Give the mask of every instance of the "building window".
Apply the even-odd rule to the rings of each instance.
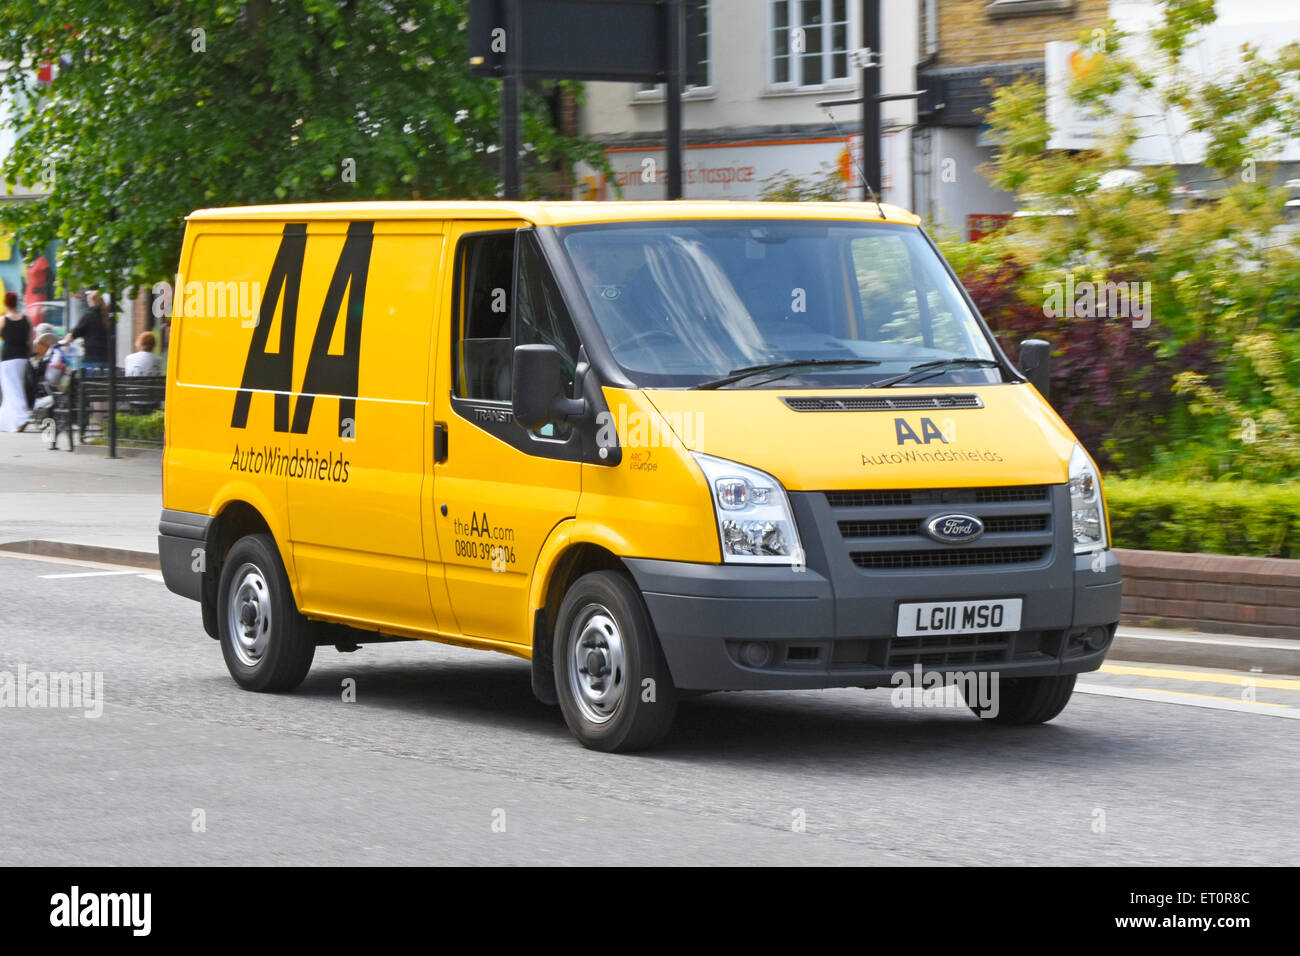
[[[684,95],[688,95],[693,91],[712,89],[712,83],[710,50],[711,45],[709,0],[702,0],[699,4],[698,29],[687,36],[686,59],[694,62],[698,82],[684,84]],[[665,94],[665,84],[643,83],[635,87],[635,98],[639,100],[643,99],[661,101]],[[688,20],[688,31],[692,23]]]
[[[770,82],[776,86],[815,87],[847,80],[849,76],[849,39],[850,29],[848,0],[770,0]]]

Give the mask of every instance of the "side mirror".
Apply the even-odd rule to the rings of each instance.
[[[586,408],[585,400],[569,398],[565,393],[566,379],[563,358],[554,346],[546,344],[528,344],[515,347],[513,354],[512,387],[512,410],[516,422],[525,429],[534,430],[552,423],[561,423],[582,415]]]
[[[1019,358],[1019,369],[1045,399],[1049,399],[1051,343],[1041,339],[1026,339],[1020,343]]]

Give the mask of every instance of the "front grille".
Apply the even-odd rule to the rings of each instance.
[[[846,492],[831,492],[825,493],[831,508],[852,507],[872,507],[896,505],[900,506],[913,504],[913,492],[907,491],[848,491]]]
[[[1053,499],[1051,485],[973,488],[829,491],[824,493],[848,558],[854,566],[866,572],[1040,565],[1050,554],[1054,537]],[[984,523],[983,536],[966,544],[935,541],[924,532],[929,519],[950,512],[968,513]]]
[[[873,537],[912,536],[918,533],[920,528],[920,520],[904,519],[902,520],[855,521],[842,521],[838,523],[841,534],[845,537]]]
[[[892,570],[1021,564],[1029,564],[1041,561],[1048,549],[1044,547],[1010,547],[1006,548],[985,548],[942,551],[938,550],[873,552],[857,551],[850,552],[851,559],[857,567],[872,570]]]
[[[844,538],[862,537],[909,537],[922,533],[922,521],[914,519],[842,521],[837,524]],[[984,519],[985,533],[1041,532],[1048,529],[1049,515],[1033,515],[1029,516],[997,516]]]
[[[977,394],[941,394],[937,395],[902,395],[897,397],[835,396],[788,396],[781,399],[790,409],[799,412],[944,410],[953,409],[976,409],[984,407],[982,401]]]
[[[1046,486],[1022,486],[1018,487],[974,489],[973,502],[978,503],[992,503],[1048,500],[1048,490]]]
[[[1049,488],[1043,485],[1031,485],[995,488],[844,491],[827,492],[826,497],[832,508],[849,507],[874,507],[892,505],[933,505],[937,507],[955,504],[981,504],[1035,501],[1049,503]]]
[[[985,533],[1020,533],[1041,532],[1048,529],[1049,515],[1033,515],[1031,516],[1002,516],[990,517],[984,521]]]
[[[977,634],[894,638],[890,644],[888,667],[892,669],[908,669],[918,664],[926,668],[950,667],[986,663],[1000,663],[1009,660],[1011,643],[1009,633]]]

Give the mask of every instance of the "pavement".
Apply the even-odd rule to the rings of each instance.
[[[0,494],[0,550],[57,556],[125,566],[156,567],[157,528],[161,505],[161,450],[122,448],[118,459],[108,459],[104,446],[77,446],[75,452],[47,449],[37,434],[0,432],[0,457],[6,481]],[[1300,640],[1292,641],[1122,625],[1108,659],[1235,669],[1246,672],[1300,674]]]
[[[0,490],[0,542],[44,540],[95,548],[105,548],[157,554],[157,529],[161,506],[161,450],[119,448],[120,458],[108,459],[106,446],[76,444],[76,450],[69,453],[65,442],[56,450],[49,450],[38,433],[0,433],[0,474],[4,475]]]

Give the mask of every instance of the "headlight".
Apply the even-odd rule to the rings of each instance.
[[[1098,474],[1095,466],[1081,445],[1076,444],[1071,455],[1069,466],[1069,480],[1074,548],[1076,554],[1095,551],[1108,547],[1105,518]]]
[[[761,471],[726,460],[698,453],[692,453],[705,476],[710,489],[717,521],[723,560],[730,563],[803,564],[803,555],[797,530],[785,490],[775,478]]]

